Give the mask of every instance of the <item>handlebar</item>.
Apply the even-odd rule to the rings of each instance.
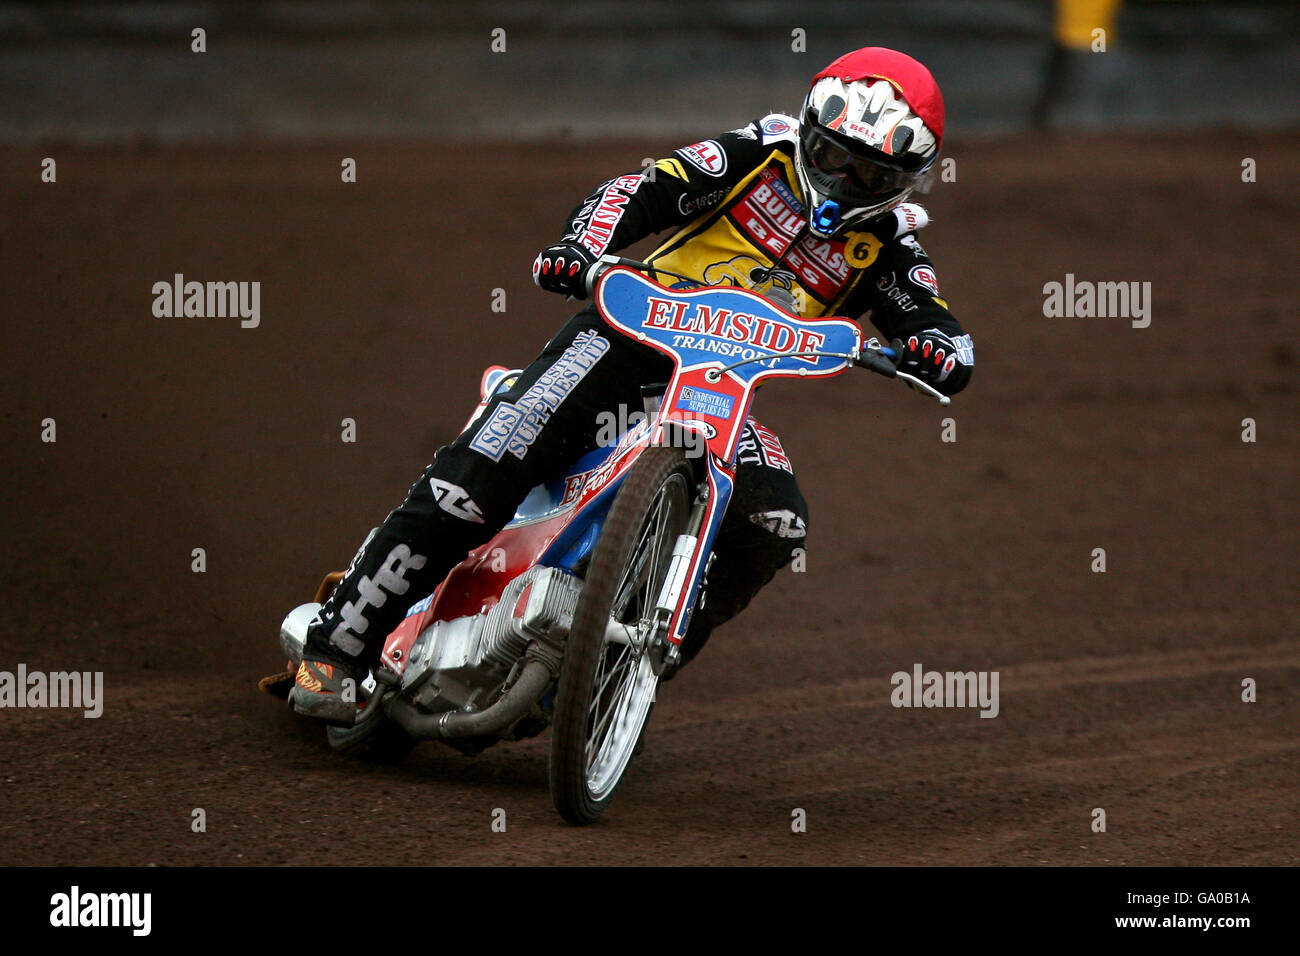
[[[942,406],[949,406],[951,399],[915,376],[898,371],[899,353],[894,349],[880,344],[873,338],[862,344],[857,354],[841,356],[851,360],[855,366],[866,369],[888,378],[900,379],[914,389],[937,399]],[[600,256],[588,270],[585,279],[585,286],[588,297],[594,294],[595,283],[600,276],[615,266],[623,266],[644,272],[668,275],[699,285],[699,280],[637,260],[608,254]]]
[[[927,383],[913,375],[898,370],[897,365],[899,354],[895,349],[879,345],[875,339],[870,339],[862,348],[859,355],[854,361],[855,365],[888,377],[900,379],[914,389],[937,399],[942,406],[951,405],[951,398],[935,389]]]
[[[594,293],[595,284],[598,278],[610,269],[616,266],[624,266],[643,272],[668,275],[698,285],[702,285],[699,280],[641,261],[608,254],[599,257],[587,272],[584,284],[588,298]]]
[[[894,349],[882,346],[863,348],[858,357],[854,361],[855,366],[892,378],[898,376],[896,361],[899,355]]]

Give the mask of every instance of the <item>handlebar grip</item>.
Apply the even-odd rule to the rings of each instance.
[[[892,349],[868,349],[861,353],[855,363],[859,368],[864,368],[890,378],[897,377],[897,368],[892,359],[897,356]]]
[[[589,299],[593,295],[596,282],[600,276],[614,266],[619,265],[634,267],[646,267],[646,263],[610,254],[606,254],[599,257],[587,270],[584,281],[585,290]]]

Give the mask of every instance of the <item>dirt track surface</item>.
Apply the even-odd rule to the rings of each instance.
[[[549,805],[545,737],[467,758],[430,743],[397,768],[354,765],[328,754],[321,735],[253,686],[278,666],[277,625],[403,496],[422,465],[463,422],[483,365],[530,360],[569,308],[532,287],[528,267],[573,202],[597,182],[675,144],[435,149],[379,146],[8,152],[0,162],[4,486],[1,670],[104,670],[107,702],[100,720],[61,710],[0,710],[0,862],[14,864],[292,864],[325,862],[311,850],[322,836],[347,847],[337,862],[476,864],[1299,864],[1300,634],[1297,629],[1297,340],[1294,273],[1300,136],[1215,136],[1166,142],[1109,137],[950,144],[959,178],[936,189],[923,242],[935,258],[944,292],[977,341],[977,375],[950,411],[872,376],[771,386],[755,411],[783,436],[812,508],[807,574],[785,573],[661,695],[644,751],[606,821],[582,831],[565,826]],[[180,271],[189,279],[262,281],[261,326],[242,330],[235,319],[155,319],[150,286]],[[1153,320],[1043,318],[1041,286],[1070,272],[1080,279],[1151,281]],[[1001,713],[890,707],[891,673],[925,669],[1000,671]],[[58,184],[38,182],[41,156],[58,158]],[[356,156],[360,182],[340,184],[340,157]],[[1258,183],[1240,182],[1242,156],[1258,160]],[[940,419],[957,420],[957,442],[940,442]],[[807,833],[791,833],[791,809],[807,811]],[[357,443],[340,441],[342,418],[356,419]],[[1094,807],[1107,810],[1107,833],[1090,832]],[[1245,677],[1258,682],[1258,703],[1240,701]],[[191,549],[206,549],[207,572],[191,572]],[[40,442],[45,417],[57,420],[57,443]],[[192,809],[206,810],[207,833],[191,833]],[[1093,548],[1106,549],[1107,573],[1091,572]],[[508,312],[490,311],[493,289],[506,290]],[[1246,417],[1257,420],[1258,442],[1240,440]],[[507,832],[491,831],[494,807],[507,811]]]

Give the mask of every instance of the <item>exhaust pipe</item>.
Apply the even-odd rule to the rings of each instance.
[[[477,712],[453,711],[428,715],[397,694],[388,694],[382,702],[383,711],[415,738],[422,739],[442,739],[498,735],[524,716],[545,691],[553,679],[553,672],[558,672],[558,659],[547,664],[535,658],[527,661],[518,679],[500,699],[485,710]],[[302,660],[307,628],[322,605],[314,602],[298,606],[286,616],[280,630],[280,648],[295,666]]]
[[[498,735],[524,716],[545,691],[552,680],[551,669],[540,660],[528,660],[518,679],[500,699],[485,710],[477,712],[453,711],[436,714],[425,714],[408,701],[397,695],[392,695],[382,703],[386,714],[414,737],[421,739],[442,739]]]

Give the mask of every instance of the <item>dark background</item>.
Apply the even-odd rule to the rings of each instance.
[[[1052,52],[1055,4],[1042,0],[875,0],[662,2],[514,0],[507,2],[213,2],[0,4],[0,140],[114,143],[377,137],[443,142],[450,138],[602,140],[611,136],[691,137],[713,132],[717,124],[797,107],[810,75],[839,54],[859,46],[882,45],[906,50],[930,66],[943,88],[953,133],[1000,134],[1026,128],[1039,112]],[[1300,117],[1296,70],[1300,8],[1287,0],[1157,2],[1125,3],[1108,35],[1105,55],[1077,55],[1045,120],[1072,128],[1264,127],[1295,124]],[[207,29],[208,54],[193,55],[187,38],[194,27]],[[491,52],[492,30],[505,29],[506,52]],[[806,53],[791,52],[793,30],[803,29]]]

